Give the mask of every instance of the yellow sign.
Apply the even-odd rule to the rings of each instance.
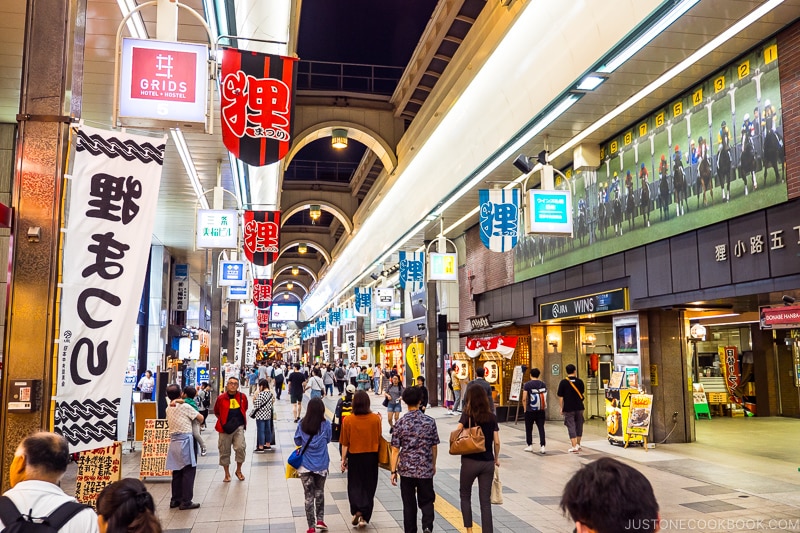
[[[650,378],[651,386],[657,386],[659,385],[658,380],[658,365],[654,364],[650,364]]]
[[[645,394],[636,394],[631,396],[630,411],[626,433],[636,435],[641,435],[646,436],[649,432],[651,416],[653,396]]]
[[[424,347],[423,343],[413,342],[408,345],[406,352],[406,365],[411,374],[408,377],[409,380],[416,380],[417,377],[421,375],[421,358],[424,351]]]
[[[163,419],[146,419],[145,424],[144,435],[140,467],[140,479],[148,477],[162,477],[171,476],[171,472],[167,470],[165,465],[170,441],[170,434],[167,420]]]
[[[75,497],[79,502],[96,507],[96,501],[99,494],[106,486],[121,479],[121,442],[115,442],[112,446],[86,451],[79,454],[76,482]]]
[[[429,253],[429,266],[430,266],[428,278],[430,280],[453,281],[457,281],[458,277],[457,268],[457,261],[455,253]]]

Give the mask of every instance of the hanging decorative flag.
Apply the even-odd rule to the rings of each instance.
[[[259,310],[257,313],[257,322],[260,328],[268,327],[270,315],[269,310]]]
[[[151,238],[160,183],[166,137],[155,138],[83,127],[78,132],[69,202],[70,206],[63,260],[64,264],[58,361],[58,377],[53,430],[65,436],[71,453],[111,446],[117,439],[117,422],[121,396],[120,384],[124,380],[150,252]]]
[[[243,233],[245,257],[256,266],[266,266],[277,260],[279,252],[280,218],[280,211],[245,211]]]
[[[220,102],[223,143],[234,156],[251,166],[264,166],[281,160],[289,151],[291,139],[296,58],[268,55],[225,47],[221,69]]]
[[[329,312],[329,321],[331,326],[335,328],[340,326],[341,320],[341,311],[337,308]]]
[[[519,190],[515,188],[509,190],[501,189],[479,190],[480,222],[480,237],[485,247],[494,252],[505,252],[511,250],[517,244],[519,235]]]
[[[273,280],[269,279],[255,279],[253,282],[253,303],[258,310],[266,310],[270,308],[272,300],[272,288]]]
[[[465,353],[471,358],[476,358],[484,351],[495,351],[500,353],[504,358],[509,359],[512,357],[516,347],[518,338],[517,336],[495,336],[486,338],[467,338],[465,345]]]
[[[410,252],[400,251],[399,256],[400,262],[399,281],[402,288],[412,293],[421,290],[424,286],[424,272],[425,256],[424,252]]]
[[[358,315],[367,315],[370,313],[371,303],[371,289],[367,287],[355,287],[355,310]]]

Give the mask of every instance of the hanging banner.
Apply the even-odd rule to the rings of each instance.
[[[115,442],[112,446],[81,452],[78,459],[75,492],[75,497],[78,502],[86,504],[96,508],[96,499],[100,492],[108,485],[121,479],[121,449],[123,445],[119,442]]]
[[[401,287],[408,291],[413,292],[421,290],[424,285],[424,274],[425,256],[424,252],[411,252],[399,251],[399,262],[400,266],[399,273],[399,280]]]
[[[428,281],[458,281],[457,262],[457,253],[432,253],[429,254],[429,260]]]
[[[345,333],[345,343],[347,347],[347,356],[350,361],[355,361],[357,354],[357,348],[356,341],[357,337],[355,332],[350,333]]]
[[[245,335],[245,328],[243,323],[237,323],[235,327],[234,350],[234,356],[235,364],[239,364],[242,359],[244,351]]]
[[[272,301],[272,279],[255,279],[253,282],[253,304],[259,309],[269,309]]]
[[[176,264],[173,272],[172,289],[172,311],[187,311],[189,298],[189,264]]]
[[[367,315],[370,313],[371,303],[371,289],[367,287],[355,287],[355,312],[359,315]]]
[[[341,323],[341,312],[338,308],[333,310],[329,314],[329,322],[331,327],[334,328],[339,327]]]
[[[245,211],[243,234],[245,256],[253,264],[259,266],[266,266],[277,260],[279,252],[280,218],[280,211]]]
[[[480,226],[480,238],[485,247],[494,252],[505,252],[511,250],[517,244],[519,236],[519,189],[507,189],[479,190]]]
[[[717,348],[720,361],[720,366],[724,377],[727,390],[731,401],[740,401],[733,392],[738,388],[740,377],[737,346],[721,346]]]
[[[295,69],[297,58],[263,54],[230,48],[224,48],[221,72],[220,103],[223,144],[235,157],[252,166],[264,166],[280,161],[290,149],[293,112],[293,96],[296,76]]]
[[[78,132],[70,195],[70,213],[63,256],[64,265],[58,363],[58,374],[54,430],[66,437],[72,453],[113,445],[116,438],[121,389],[118,384],[124,379],[147,267],[162,168],[165,137],[154,138],[82,127]]]
[[[506,359],[510,359],[513,355],[518,340],[518,336],[496,336],[487,338],[467,338],[465,346],[465,351],[470,358],[474,358],[484,351],[496,351],[503,355]]]

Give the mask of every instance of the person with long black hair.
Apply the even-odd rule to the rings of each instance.
[[[352,414],[343,419],[340,441],[342,446],[342,472],[347,471],[347,488],[351,514],[353,515],[352,524],[360,528],[366,527],[372,516],[378,479],[378,450],[382,424],[380,415],[370,411],[370,401],[367,391],[359,390],[354,393],[352,405]]]
[[[481,427],[485,438],[486,448],[484,452],[461,455],[460,486],[460,504],[464,526],[467,533],[472,533],[473,524],[471,503],[472,487],[477,477],[482,529],[484,533],[493,533],[493,523],[491,505],[491,488],[494,476],[494,468],[499,466],[499,453],[500,447],[499,428],[495,414],[491,412],[487,395],[483,387],[469,386],[466,393],[466,403],[457,430],[477,425]]]
[[[155,506],[152,496],[140,480],[133,478],[124,478],[105,487],[98,496],[96,503],[97,507],[98,523],[100,533],[162,533],[162,527],[155,513]]]
[[[295,444],[303,448],[302,464],[298,471],[304,489],[306,518],[309,526],[307,533],[313,533],[318,530],[327,531],[327,526],[324,521],[324,487],[328,473],[329,461],[328,445],[331,441],[331,423],[325,419],[325,406],[321,398],[312,398],[308,403],[305,415],[298,424],[294,437]]]

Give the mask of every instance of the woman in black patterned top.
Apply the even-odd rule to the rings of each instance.
[[[253,417],[255,418],[257,427],[257,446],[254,452],[261,453],[272,448],[270,444],[272,438],[273,427],[272,422],[273,418],[274,398],[273,394],[270,389],[268,379],[261,379],[259,382],[259,391],[254,400],[253,405]]]

